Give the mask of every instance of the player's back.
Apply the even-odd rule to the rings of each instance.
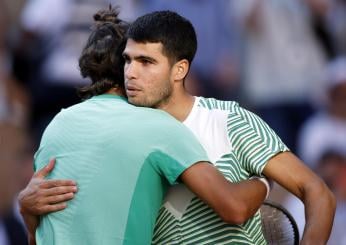
[[[110,95],[100,95],[64,110],[57,115],[47,128],[42,138],[41,144],[35,158],[35,166],[38,170],[52,157],[56,157],[56,166],[49,178],[60,179],[72,179],[76,181],[78,186],[78,192],[65,210],[44,216],[36,235],[39,244],[149,244],[155,219],[164,194],[169,183],[164,176],[173,175],[168,178],[170,182],[174,182],[176,178],[187,166],[180,166],[177,162],[192,163],[202,159],[204,151],[197,147],[196,151],[191,153],[191,158],[175,153],[181,151],[188,155],[182,148],[189,148],[183,144],[171,149],[170,142],[173,137],[188,137],[186,144],[191,143],[190,135],[184,135],[189,131],[164,112],[152,109],[135,107],[127,103],[123,98]],[[170,165],[166,167],[162,164],[178,164],[176,169],[170,171]]]

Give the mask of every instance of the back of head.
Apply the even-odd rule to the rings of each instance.
[[[139,43],[162,43],[163,47],[163,53],[168,57],[171,62],[175,62],[183,59],[187,59],[191,65],[191,63],[197,50],[197,37],[193,25],[188,20],[176,13],[171,11],[157,11],[142,16],[136,19],[129,28],[127,33],[127,37]]]
[[[95,24],[79,59],[79,65],[82,77],[90,77],[92,84],[81,88],[78,92],[81,98],[86,99],[96,95],[102,94],[114,87],[124,87],[124,77],[123,70],[124,62],[122,57],[122,53],[125,43],[125,34],[128,28],[128,24],[119,19],[118,16],[119,12],[110,6],[108,10],[101,10],[94,15]]]

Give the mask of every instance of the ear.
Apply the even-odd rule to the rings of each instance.
[[[182,59],[174,64],[173,69],[173,77],[174,81],[180,81],[184,80],[189,70],[189,64],[188,60],[184,59]]]

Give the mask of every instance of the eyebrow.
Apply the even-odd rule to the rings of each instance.
[[[141,55],[139,56],[134,57],[135,60],[147,60],[154,63],[157,63],[156,59],[153,58],[148,56]]]
[[[147,60],[154,63],[157,63],[157,60],[149,56],[141,55],[133,57],[134,60]],[[122,56],[125,57],[129,58],[130,57],[125,51],[124,53],[123,51]]]

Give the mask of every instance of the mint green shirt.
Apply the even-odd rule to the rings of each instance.
[[[36,233],[37,244],[85,245],[120,244],[137,245],[150,244],[156,217],[166,191],[169,185],[176,183],[178,177],[186,168],[199,161],[208,161],[205,151],[188,129],[165,112],[148,108],[136,107],[131,105],[122,97],[110,95],[100,95],[61,111],[52,121],[46,129],[42,138],[40,146],[35,156],[35,169],[41,169],[53,156],[57,159],[55,169],[48,178],[55,179],[74,179],[78,185],[78,192],[73,200],[68,202],[68,206],[65,210],[49,214],[41,217],[40,225]]]

